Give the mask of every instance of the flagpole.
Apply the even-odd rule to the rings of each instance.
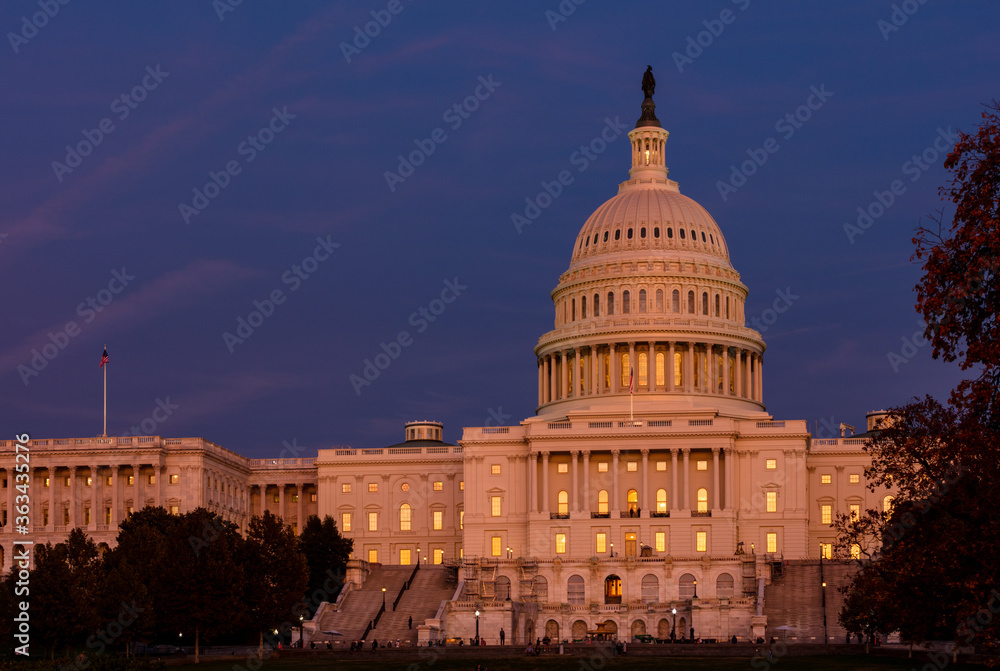
[[[107,406],[107,365],[101,365],[104,370],[104,383],[103,406],[103,432],[102,437],[107,437],[106,428]],[[106,351],[106,344],[105,346],[105,353]]]

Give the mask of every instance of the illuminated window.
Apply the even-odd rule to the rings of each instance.
[[[597,532],[596,535],[596,553],[603,553],[607,552],[607,537],[605,532]]]
[[[49,523],[49,512],[47,508],[43,510],[43,524],[47,526]]]
[[[501,516],[501,496],[491,496],[491,517],[497,517]]]
[[[175,505],[171,505],[169,508],[169,511],[171,515],[178,515],[179,513],[179,506]]]
[[[459,527],[460,529],[464,529],[464,510],[460,510],[459,513]]]
[[[341,531],[346,532],[351,532],[351,513],[349,512],[342,513],[342,518]]]
[[[555,536],[555,552],[558,554],[564,554],[566,551],[566,533],[557,533]]]
[[[638,498],[637,491],[633,489],[629,489],[627,493],[627,508],[630,514],[636,514],[638,517]]]
[[[860,516],[860,504],[849,504],[849,513],[852,520],[858,520]]]
[[[92,485],[92,480],[91,476],[87,476],[85,479],[85,485],[88,486],[88,487]]]
[[[558,514],[563,515],[569,515],[568,502],[568,492],[565,490],[559,490],[557,497],[558,505],[557,510]]]
[[[64,514],[63,519],[64,517],[63,525],[69,525],[70,521],[70,511],[68,508],[64,508]],[[129,516],[132,511],[131,507],[129,507]]]
[[[832,476],[829,474],[823,474],[819,477],[821,477],[820,483],[823,484],[831,484],[832,482]]]
[[[657,461],[655,467],[656,471],[661,472],[663,472],[667,470],[667,462],[665,461]]]
[[[132,486],[134,483],[134,476],[130,475],[128,476],[127,477],[127,485]],[[68,478],[66,478],[66,486],[68,486]]]
[[[697,512],[708,512],[708,496],[707,489],[703,488],[699,488],[697,492]]]
[[[369,483],[368,486],[368,492],[371,493],[377,493],[378,491],[378,484],[376,483]]]
[[[108,525],[112,524],[112,509],[110,506],[106,506],[104,512],[105,521],[104,523]]]
[[[627,389],[629,385],[631,371],[630,366],[629,353],[622,353],[620,357],[621,364],[620,368],[621,374],[621,386]]]
[[[378,551],[375,549],[368,549],[368,563],[378,563]]]
[[[106,479],[106,485],[108,486],[112,486],[113,484],[113,476],[107,476]]]
[[[683,360],[681,352],[675,352],[674,359],[674,384],[675,388],[680,388],[682,384],[682,364]]]
[[[411,524],[412,510],[410,504],[404,503],[399,506],[399,513],[400,531],[407,531],[411,530]]]
[[[638,384],[641,386],[648,386],[648,355],[644,352],[638,353]]]
[[[273,503],[280,503],[280,495],[277,493],[276,492],[273,496]]]
[[[411,565],[411,553],[410,549],[399,549],[399,565]]]
[[[563,474],[568,473],[569,465],[568,463],[561,463],[557,464],[557,472],[561,474]]]
[[[831,543],[821,543],[821,554],[824,559],[832,559],[832,547],[833,547]]]
[[[68,476],[64,477],[64,487],[69,487],[70,485],[70,478],[71,477]],[[131,486],[132,482],[132,476],[129,476],[129,483]]]
[[[91,507],[84,507],[84,524],[89,525],[91,521]]]
[[[609,507],[608,494],[607,490],[600,490],[598,493],[598,514],[607,514],[609,511]]]
[[[175,474],[171,474],[169,477],[169,484],[178,484],[179,482],[179,475]]]
[[[378,512],[368,512],[368,531],[373,532],[378,530]]]
[[[661,488],[656,491],[656,513],[667,513],[667,495],[666,490]]]
[[[639,293],[639,313],[647,313],[647,294],[645,289],[641,289]],[[646,229],[642,229],[643,235],[640,237],[645,237],[644,233]]]
[[[627,472],[638,472],[638,462],[632,461],[626,462],[626,468]]]
[[[765,466],[766,470],[775,470],[777,467],[776,463],[776,459],[766,459]]]
[[[409,483],[405,483],[402,483],[400,487],[401,491],[405,493],[410,491],[410,487]]]
[[[661,387],[665,385],[665,354],[662,352],[658,352],[655,357],[656,375],[656,385]]]
[[[433,512],[433,530],[443,530],[443,511],[437,510]]]
[[[154,485],[155,483],[155,475],[149,475],[148,478],[148,484],[150,485]]]
[[[828,525],[832,524],[832,505],[828,504],[822,504],[821,507],[821,524]]]
[[[890,495],[886,495],[883,500],[883,512],[888,514],[892,512],[894,497]]]
[[[767,491],[766,494],[766,512],[777,512],[777,492],[773,491]]]
[[[501,537],[497,536],[493,536],[491,539],[491,555],[495,557],[501,556]]]
[[[43,487],[47,487],[46,488],[50,486],[50,479],[49,477],[45,477],[43,481]]]
[[[348,483],[344,483],[346,484],[342,484],[342,493],[346,494],[350,494],[352,491],[352,485]]]
[[[464,491],[464,480],[459,482],[459,491]]]
[[[604,461],[600,462],[599,461],[597,465],[598,467],[598,472],[608,472],[609,468],[609,466],[608,462]]]
[[[850,555],[852,559],[860,559],[861,553],[860,544],[851,544],[850,549]]]
[[[433,564],[443,564],[443,559],[444,553],[443,549],[435,548],[433,551]]]
[[[777,546],[777,533],[773,532],[768,532],[766,535],[766,553],[775,553],[778,551]]]
[[[666,552],[665,536],[665,532],[660,531],[654,533],[654,545],[655,551],[660,552]]]
[[[433,491],[443,491],[443,482],[441,481],[437,481],[433,482]]]
[[[697,531],[696,534],[696,552],[707,552],[707,531]]]
[[[501,473],[501,465],[499,464],[491,464],[491,475],[500,475]]]
[[[707,471],[708,468],[706,460],[698,460],[696,463],[696,471]]]
[[[849,484],[859,484],[860,482],[860,474],[850,474],[849,477]]]
[[[314,502],[313,503],[317,502],[317,494],[315,493],[311,493],[310,496],[310,502]]]

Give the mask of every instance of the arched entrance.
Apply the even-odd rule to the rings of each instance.
[[[661,618],[658,624],[657,631],[657,639],[670,639],[671,625],[670,621],[666,618]]]
[[[680,617],[677,621],[677,628],[676,635],[678,639],[683,639],[687,638],[688,631],[687,630],[687,621],[685,617]]]
[[[546,622],[545,629],[545,636],[549,638],[551,642],[558,642],[559,638],[559,625],[557,621],[551,619]]]
[[[605,580],[605,604],[622,604],[622,587],[621,578],[614,574],[610,574]]]
[[[634,636],[646,635],[646,624],[644,620],[639,619],[632,622],[631,629],[631,635]]]
[[[572,625],[572,638],[574,642],[584,640],[587,634],[587,624],[582,620],[577,620]]]

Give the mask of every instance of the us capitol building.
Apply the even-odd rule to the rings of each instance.
[[[104,548],[114,545],[118,522],[145,505],[159,505],[176,514],[202,506],[245,528],[250,516],[270,510],[298,530],[308,515],[330,515],[354,544],[351,577],[356,590],[378,565],[449,564],[458,568],[456,593],[421,630],[421,637],[471,636],[478,619],[492,630],[507,627],[508,640],[578,639],[592,633],[680,637],[695,628],[699,637],[754,637],[771,631],[763,595],[778,575],[831,558],[835,515],[890,505],[891,495],[865,488],[865,435],[813,440],[804,420],[774,420],[763,404],[764,341],[745,323],[747,288],[741,281],[718,223],[668,177],[664,150],[669,135],[655,115],[651,82],[644,81],[642,116],[629,134],[630,176],[584,223],[572,247],[569,266],[552,292],[555,325],[536,345],[538,413],[515,426],[465,428],[458,446],[445,443],[440,422],[408,422],[403,443],[379,448],[332,447],[312,457],[249,459],[201,438],[123,437],[31,440],[32,525],[28,536],[15,533],[14,441],[0,441],[0,469],[5,470],[0,502],[0,567],[7,573],[19,539],[58,542],[79,525]],[[867,429],[877,429],[883,413],[870,413]],[[801,596],[807,605],[820,597],[810,591]]]

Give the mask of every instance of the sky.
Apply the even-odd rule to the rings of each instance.
[[[107,345],[107,434],[201,436],[249,457],[306,456],[331,445],[380,446],[401,441],[406,420],[441,420],[448,442],[458,441],[464,426],[514,424],[534,414],[538,394],[534,345],[555,322],[550,293],[568,266],[575,237],[589,215],[627,180],[630,154],[625,133],[583,161],[577,153],[615,122],[633,126],[640,113],[642,73],[653,66],[658,116],[670,134],[666,156],[671,178],[717,219],[749,296],[745,312],[767,344],[763,399],[775,419],[805,419],[816,436],[830,436],[840,421],[863,427],[865,412],[928,394],[943,398],[962,376],[955,366],[933,358],[914,304],[921,266],[912,259],[914,230],[947,207],[938,192],[951,178],[941,166],[958,130],[973,131],[985,103],[998,96],[1000,4],[935,0],[816,3],[734,0],[614,3],[591,0],[496,3],[409,0],[268,2],[193,0],[163,3],[8,0],[0,8],[0,115],[0,282],[5,322],[0,334],[0,434],[48,438],[102,434],[102,350]],[[571,170],[574,180],[527,224],[514,221],[562,170]]]

